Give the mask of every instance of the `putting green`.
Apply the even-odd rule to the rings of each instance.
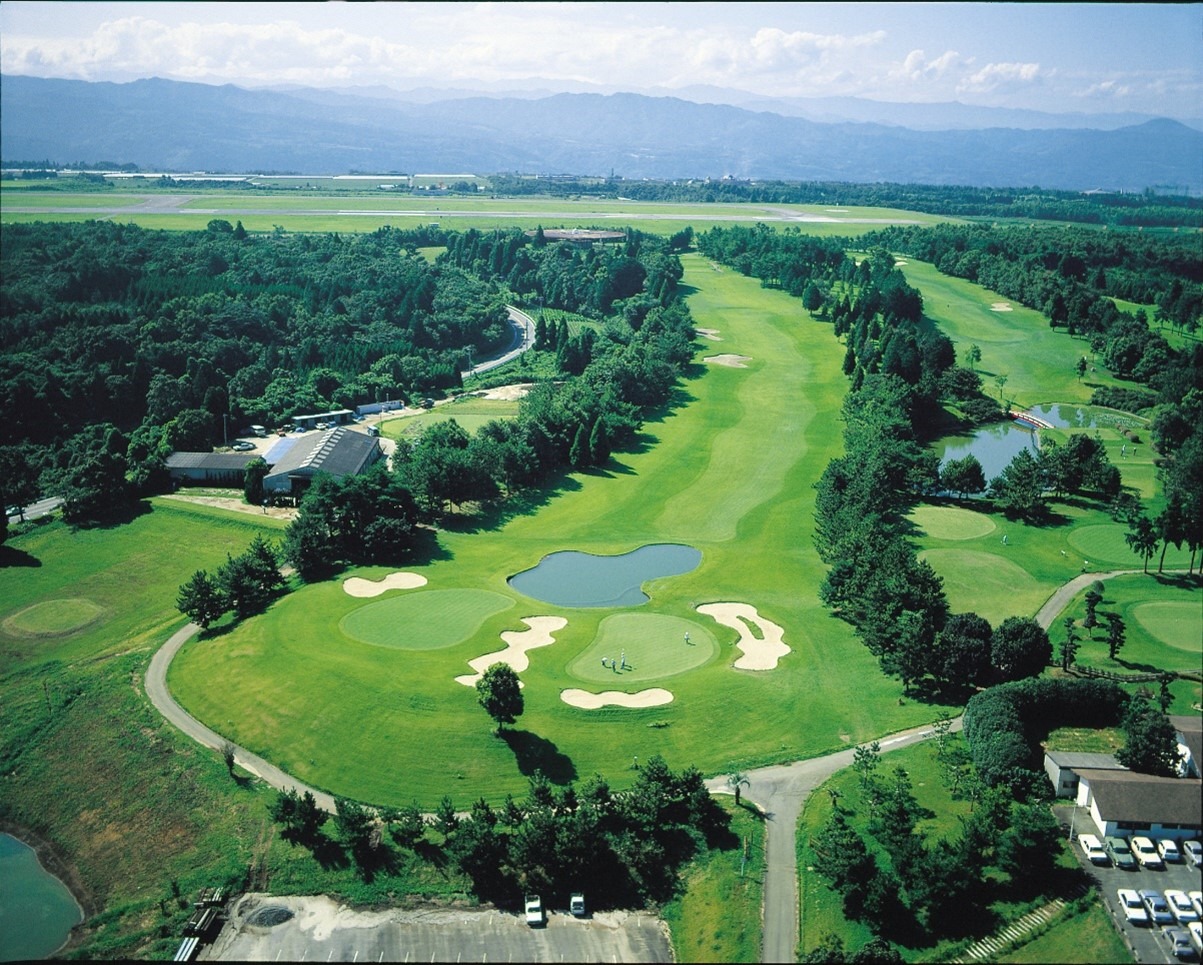
[[[1176,649],[1198,654],[1203,651],[1203,613],[1197,603],[1184,601],[1155,601],[1136,605],[1130,612],[1137,623],[1158,641]]]
[[[370,645],[407,650],[433,650],[447,648],[472,637],[488,617],[514,606],[514,601],[506,596],[488,591],[471,589],[447,589],[392,597],[360,607],[347,614],[340,622],[339,627],[350,638]]]
[[[662,678],[686,672],[709,662],[719,651],[717,639],[700,624],[674,616],[648,613],[623,613],[605,617],[594,640],[568,667],[569,674],[586,681],[616,686]],[[602,664],[602,657],[620,662],[624,655],[628,669],[616,671]],[[689,633],[689,643],[685,642],[685,633]]]
[[[104,608],[86,599],[76,599],[50,600],[35,604],[22,610],[6,619],[3,624],[4,630],[14,636],[37,637],[62,637],[78,631],[96,622],[105,613]]]
[[[942,576],[951,612],[974,612],[995,624],[1014,614],[1035,613],[1049,596],[1049,587],[1039,582],[1018,564],[995,554],[963,549],[932,549],[919,554]]]
[[[953,507],[937,506],[920,506],[913,511],[910,518],[932,538],[946,540],[968,540],[987,535],[997,528],[995,523],[990,517],[971,510]]]
[[[1085,560],[1119,564],[1129,567],[1139,566],[1141,561],[1126,543],[1124,537],[1127,530],[1120,523],[1083,526],[1071,532],[1067,538],[1071,547],[1080,552]]]

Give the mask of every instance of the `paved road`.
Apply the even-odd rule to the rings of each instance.
[[[502,365],[534,346],[535,324],[533,319],[526,313],[513,306],[506,305],[513,328],[513,338],[509,347],[499,355],[475,365],[460,374],[464,377],[480,374]]]
[[[13,524],[23,520],[33,520],[49,514],[61,506],[64,501],[59,497],[51,497],[42,499],[23,508],[23,512],[8,515],[9,524]]]
[[[757,804],[766,816],[766,867],[763,902],[763,931],[761,961],[766,963],[793,962],[799,937],[798,920],[799,901],[796,856],[796,828],[802,807],[811,792],[838,771],[851,766],[855,746],[831,755],[785,765],[777,765],[744,772],[750,783],[743,796]],[[935,733],[931,725],[925,725],[879,738],[882,753],[898,750],[929,738]],[[712,793],[731,793],[723,776],[705,782]],[[961,730],[960,717],[953,721],[953,730]]]

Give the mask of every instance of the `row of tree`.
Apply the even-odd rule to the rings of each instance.
[[[465,814],[446,796],[431,815],[424,815],[416,803],[402,808],[373,809],[346,799],[336,799],[334,841],[321,831],[328,818],[308,792],[282,791],[270,809],[273,819],[283,826],[285,838],[320,853],[334,844],[350,855],[366,878],[387,869],[393,862],[393,846],[450,860],[470,880],[476,896],[504,907],[514,907],[524,894],[539,893],[548,904],[565,906],[572,892],[586,891],[592,907],[636,907],[668,900],[677,892],[680,867],[705,848],[733,846],[728,814],[713,800],[696,768],[674,773],[658,754],[641,765],[631,788],[617,793],[600,774],[580,785],[554,786],[538,771],[531,777],[527,797],[520,802],[508,795],[500,808],[478,799]]]
[[[204,630],[231,610],[239,620],[262,611],[284,585],[277,548],[258,534],[243,553],[235,557],[227,556],[227,562],[221,565],[213,576],[203,569],[196,571],[190,579],[179,588],[176,607]]]

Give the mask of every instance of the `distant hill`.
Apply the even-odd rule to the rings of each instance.
[[[290,171],[309,173],[449,171],[600,174],[615,173],[627,178],[738,177],[1073,189],[1142,190],[1155,185],[1193,193],[1203,192],[1203,133],[1173,120],[1159,119],[1111,130],[990,128],[933,131],[871,123],[823,123],[764,110],[633,94],[565,93],[542,97],[470,97],[422,102],[390,97],[388,91],[254,90],[152,79],[119,84],[8,76],[0,79],[0,145],[4,160],[47,158],[63,163],[104,160],[175,171]]]

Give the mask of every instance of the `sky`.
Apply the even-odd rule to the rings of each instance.
[[[503,91],[515,87],[650,92],[698,97],[691,88],[713,86],[773,97],[856,96],[880,101],[947,102],[1059,112],[1140,112],[1174,117],[1203,116],[1203,4],[973,3],[329,3],[59,2],[5,0],[0,5],[0,69],[6,74],[124,82],[147,77],[252,87],[291,84],[320,87],[387,86],[402,90],[429,87]]]

